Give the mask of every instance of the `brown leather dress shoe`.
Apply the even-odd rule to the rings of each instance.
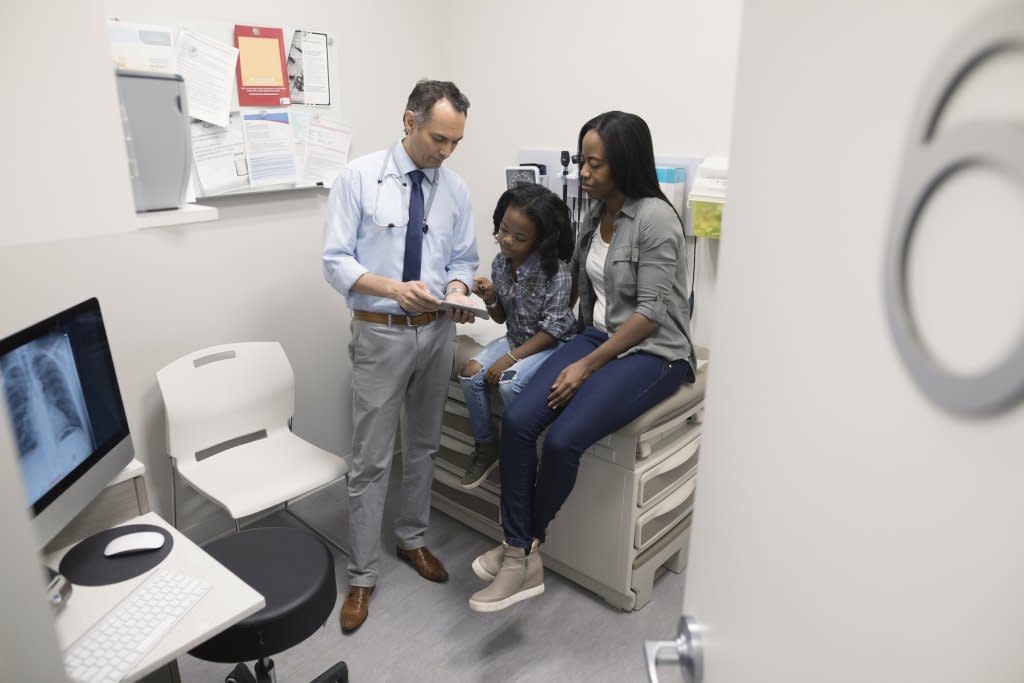
[[[340,614],[341,625],[343,633],[349,633],[359,628],[368,616],[368,604],[370,596],[374,592],[374,587],[350,586],[346,595]]]
[[[397,557],[412,565],[423,578],[435,582],[447,582],[448,574],[442,562],[431,553],[425,546],[412,550],[407,550],[397,547]]]

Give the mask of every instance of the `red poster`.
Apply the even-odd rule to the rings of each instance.
[[[239,52],[236,70],[239,106],[274,107],[286,106],[291,103],[288,78],[286,70],[283,32],[281,28],[274,28],[236,25],[234,31],[234,40]]]

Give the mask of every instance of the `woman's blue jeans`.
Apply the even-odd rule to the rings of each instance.
[[[491,365],[511,349],[506,335],[492,341],[472,358],[481,365],[481,370],[471,377],[459,376],[474,433],[476,443],[487,443],[495,440],[495,430],[491,414],[491,404],[487,386],[484,380],[487,372]],[[498,390],[506,409],[543,363],[563,342],[556,341],[554,345],[518,361],[503,372],[499,379]]]
[[[607,334],[589,326],[585,331],[556,350],[538,370],[511,406],[507,406],[503,416],[500,455],[501,495],[501,518],[507,544],[529,549],[533,538],[544,540],[547,527],[569,495],[575,483],[581,455],[589,446],[624,426],[672,394],[685,382],[693,382],[692,372],[686,360],[668,361],[652,354],[638,352],[610,361],[588,378],[566,406],[552,411],[547,401],[551,388],[562,369],[587,355],[608,339]],[[537,462],[537,439],[548,426],[538,467]]]

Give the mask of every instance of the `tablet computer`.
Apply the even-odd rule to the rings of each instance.
[[[478,318],[489,319],[490,317],[486,309],[472,306],[458,304],[447,301],[442,301],[441,306],[442,310],[463,310],[471,312]]]

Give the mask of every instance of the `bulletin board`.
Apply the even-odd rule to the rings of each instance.
[[[115,64],[121,68],[179,73],[184,77],[190,117],[193,163],[189,200],[323,187],[327,189],[347,161],[352,132],[341,117],[338,48],[334,37],[322,27],[263,24],[242,18],[235,22],[121,15],[109,18],[107,31]]]

